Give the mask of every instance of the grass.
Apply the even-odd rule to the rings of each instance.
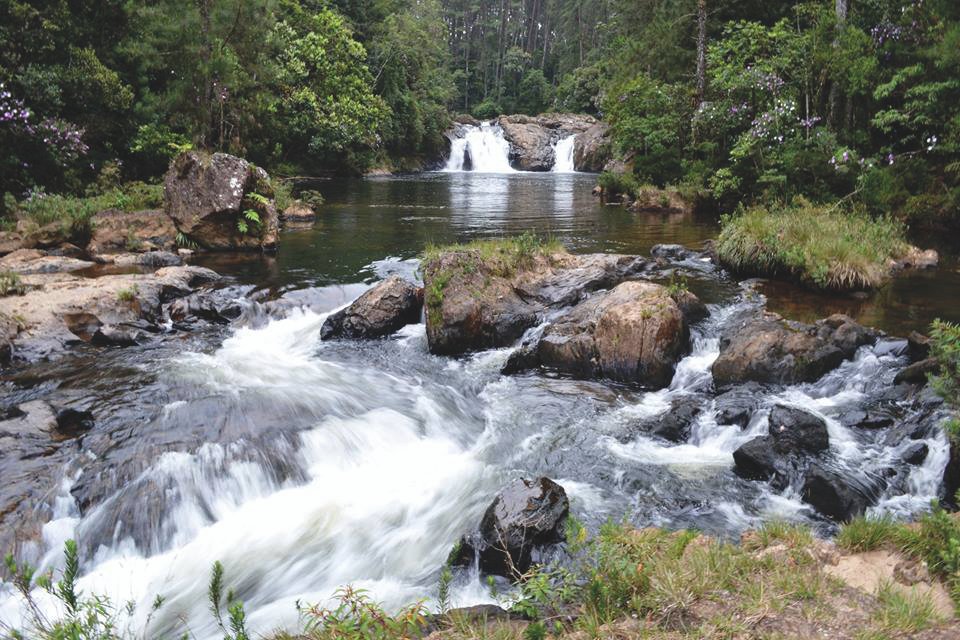
[[[891,542],[895,543],[900,534],[900,525],[887,516],[876,517],[860,516],[842,526],[836,538],[836,543],[840,548],[850,552],[866,552],[879,549]]]
[[[59,223],[63,229],[73,235],[82,235],[90,231],[91,219],[96,213],[108,209],[118,209],[124,211],[134,211],[162,207],[163,195],[163,185],[151,185],[135,181],[94,196],[80,197],[57,195],[35,194],[16,205],[18,214],[29,221],[38,228],[53,223]]]
[[[128,288],[119,289],[116,295],[118,301],[124,303],[131,303],[136,300],[136,297],[139,292],[137,286],[135,285]]]
[[[0,271],[0,297],[12,295],[23,295],[26,291],[26,287],[17,273],[9,270]]]
[[[813,288],[838,291],[876,288],[888,279],[890,272],[889,260],[902,257],[909,249],[903,225],[890,218],[873,218],[861,213],[815,206],[802,201],[779,212],[760,206],[741,210],[735,215],[722,217],[722,230],[717,243],[717,253],[721,263],[737,272],[788,277]]]
[[[421,266],[425,283],[425,300],[428,317],[438,312],[443,302],[445,290],[454,278],[479,274],[483,275],[485,284],[491,277],[510,278],[520,271],[533,265],[538,257],[547,257],[566,251],[561,242],[551,238],[542,238],[529,231],[519,236],[497,239],[480,239],[462,244],[442,245],[428,244],[421,256]],[[443,256],[454,255],[453,259],[440,261]]]
[[[932,601],[918,593],[908,593],[888,582],[881,585],[877,592],[876,597],[880,606],[879,619],[881,627],[885,630],[910,633],[922,631],[929,628],[938,622],[938,617]]]

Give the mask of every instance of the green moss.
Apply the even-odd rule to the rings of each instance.
[[[800,201],[796,206],[775,213],[764,207],[753,207],[722,218],[722,230],[717,243],[717,252],[721,263],[739,272],[788,277],[814,288],[829,290],[870,289],[880,285],[890,276],[889,260],[903,257],[909,249],[903,225],[890,218],[873,218],[861,213],[815,206]]]
[[[462,254],[457,267],[468,274],[480,271],[502,277],[509,277],[531,264],[537,256],[548,256],[565,251],[563,245],[557,240],[550,238],[544,239],[530,232],[521,235],[498,239],[482,239],[463,244],[443,245],[428,245],[421,256],[426,272],[443,254],[454,253]]]

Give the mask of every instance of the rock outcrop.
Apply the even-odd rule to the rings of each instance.
[[[423,290],[398,276],[391,276],[364,293],[349,306],[329,316],[324,323],[321,330],[321,338],[325,340],[336,338],[365,339],[381,338],[390,335],[406,325],[419,323],[423,304]]]
[[[574,166],[577,171],[592,172],[601,172],[610,160],[611,154],[611,142],[609,134],[609,127],[606,123],[598,122],[576,137],[574,145]]]
[[[821,418],[798,408],[781,405],[776,405],[771,410],[768,422],[768,434],[747,442],[736,450],[733,455],[736,473],[748,479],[765,480],[776,478],[781,485],[786,479],[789,469],[797,463],[801,457],[819,454],[829,448],[829,438],[826,424]]]
[[[544,114],[536,117],[523,115],[501,116],[497,121],[511,147],[510,159],[512,167],[525,171],[548,171],[552,169],[556,160],[553,146],[559,140],[575,134],[579,137],[597,124],[596,120],[590,116],[570,114]]]
[[[670,384],[677,361],[689,348],[689,331],[682,312],[665,287],[650,282],[631,281],[620,284],[610,291],[592,296],[549,325],[533,349],[536,363],[545,368],[582,378],[604,378],[651,388],[661,388]]]
[[[752,315],[731,325],[721,338],[720,353],[712,368],[714,382],[718,387],[747,382],[790,384],[815,381],[853,356],[858,348],[876,341],[878,332],[858,324],[849,317],[837,314],[811,325],[783,320],[774,314],[764,314],[760,316]]]
[[[485,512],[478,532],[462,537],[452,563],[459,566],[469,566],[478,559],[480,572],[517,579],[527,571],[545,547],[563,541],[565,521],[569,512],[569,502],[563,488],[548,478],[542,477],[536,480],[519,479],[508,485],[495,499]]]
[[[613,286],[650,268],[650,262],[635,256],[597,254],[576,256],[562,252],[532,255],[517,265],[506,265],[467,247],[447,251],[425,262],[423,267],[428,341],[431,352],[441,355],[460,355],[471,351],[512,345],[528,329],[538,324],[548,311],[574,305],[591,292]]]
[[[207,154],[190,150],[172,161],[164,181],[164,196],[165,210],[179,232],[201,247],[211,250],[258,250],[271,251],[276,249],[278,226],[278,217],[269,178],[266,172],[241,158],[222,153]]]
[[[86,250],[92,255],[165,250],[169,251],[175,248],[177,230],[171,218],[167,216],[163,210],[148,210],[133,212],[126,212],[112,209],[97,213],[92,219],[92,234]]]

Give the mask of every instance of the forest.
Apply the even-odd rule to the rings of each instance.
[[[800,2],[737,0],[221,0],[130,2],[111,0],[97,2],[4,0],[0,5],[0,186],[8,210],[32,193],[82,193],[123,181],[155,179],[175,154],[192,147],[234,152],[281,175],[360,172],[378,165],[412,166],[443,154],[448,144],[443,134],[458,112],[486,119],[502,114],[556,111],[596,114],[611,125],[616,154],[633,162],[626,182],[683,185],[725,204],[802,195],[815,200],[857,199],[873,213],[902,212],[908,219],[936,223],[953,220],[960,200],[960,165],[954,159],[960,139],[960,6],[950,0],[848,0]]]

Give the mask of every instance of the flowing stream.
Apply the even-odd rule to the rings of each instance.
[[[571,135],[557,141],[554,146],[555,157],[556,159],[552,171],[558,173],[570,173],[575,171],[574,162],[574,151],[576,136]]]
[[[467,170],[479,173],[509,173],[514,171],[510,164],[510,144],[505,139],[501,127],[486,121],[479,126],[463,126],[462,137],[454,138],[451,143],[451,154],[443,171],[458,172]]]
[[[828,534],[832,526],[801,501],[795,484],[779,490],[734,475],[731,452],[765,430],[768,408],[775,402],[801,406],[828,420],[833,466],[847,475],[897,469],[874,510],[906,517],[925,508],[936,495],[948,447],[940,431],[928,434],[926,462],[912,468],[898,462],[905,444],[843,426],[843,413],[880,404],[905,360],[903,340],[883,339],[816,383],[762,390],[759,410],[747,428],[718,424],[709,368],[719,352],[719,332],[739,312],[758,303],[758,295],[705,264],[690,260],[673,265],[711,309],[711,317],[694,328],[691,353],[680,362],[670,388],[654,392],[532,373],[508,377],[498,373],[511,349],[492,350],[457,360],[429,355],[423,324],[406,327],[390,339],[365,343],[321,342],[318,335],[326,315],[363,293],[371,281],[395,272],[416,279],[416,256],[424,244],[532,229],[556,235],[574,250],[646,253],[658,241],[696,245],[716,233],[715,221],[687,215],[642,217],[595,203],[589,193],[594,178],[577,174],[472,175],[451,173],[414,178],[320,183],[329,202],[313,230],[285,232],[279,258],[213,256],[207,263],[230,276],[229,292],[245,304],[241,321],[135,349],[82,350],[58,363],[35,365],[9,375],[2,388],[10,404],[67,392],[96,406],[97,424],[80,449],[63,451],[46,462],[53,481],[37,490],[48,513],[40,538],[23,549],[46,567],[59,567],[63,540],[73,537],[81,542],[84,593],[105,593],[118,603],[136,603],[130,626],[158,636],[181,629],[185,617],[195,638],[217,637],[204,595],[212,562],[223,562],[227,583],[247,607],[251,628],[264,631],[297,625],[295,602],[323,603],[345,583],[365,588],[391,608],[434,595],[440,567],[458,536],[473,529],[498,489],[517,476],[549,475],[566,488],[575,514],[592,526],[624,517],[641,526],[691,527],[729,537],[774,517],[809,523]],[[637,425],[666,412],[679,397],[702,398],[702,409],[688,440],[677,445],[646,434]],[[935,302],[916,297],[916,307],[883,306],[884,328],[896,333],[903,313],[916,328],[918,313],[945,315]],[[453,594],[455,606],[493,601],[478,574],[458,573]],[[497,133],[488,129],[466,142],[475,166],[493,167]],[[19,625],[24,607],[7,584],[0,586],[0,622]],[[260,301],[280,295],[291,302],[288,314],[271,318]],[[955,284],[952,257],[937,286],[950,290]],[[150,604],[159,594],[167,603],[151,617]],[[819,315],[829,314],[831,299],[816,301]],[[85,496],[99,496],[95,507],[80,511]]]

